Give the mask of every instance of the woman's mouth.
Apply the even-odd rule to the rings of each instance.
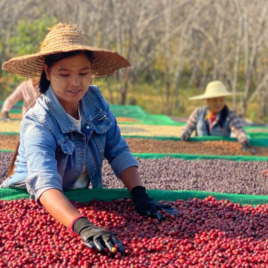
[[[80,92],[82,90],[71,90],[73,91],[68,91],[69,93],[76,94]]]

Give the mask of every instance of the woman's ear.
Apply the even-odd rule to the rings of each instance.
[[[50,81],[50,71],[47,65],[45,63],[44,65],[44,72],[45,70],[47,80]]]

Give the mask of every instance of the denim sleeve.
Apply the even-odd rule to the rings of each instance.
[[[112,127],[108,130],[106,140],[105,150],[104,155],[105,157],[109,162],[116,176],[119,178],[122,172],[126,169],[130,167],[134,166],[138,167],[138,163],[131,153],[127,144],[125,140],[121,135],[120,130],[118,126],[115,118],[111,111],[110,111],[108,107],[107,114],[112,123]]]
[[[43,192],[49,189],[57,189],[62,191],[62,178],[57,170],[57,162],[55,158],[56,142],[51,132],[40,122],[28,116],[25,117],[23,121],[21,133],[25,149],[26,156],[27,160],[28,175],[26,182],[27,189],[29,193],[35,195],[36,202],[38,201]]]

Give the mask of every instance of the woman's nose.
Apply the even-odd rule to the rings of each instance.
[[[80,77],[78,76],[73,76],[72,79],[71,84],[72,86],[76,86],[80,85]]]

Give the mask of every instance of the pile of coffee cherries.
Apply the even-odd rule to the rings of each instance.
[[[186,201],[178,200],[171,202],[163,202],[177,208],[180,212],[180,216],[172,216],[165,214],[166,219],[160,223],[157,219],[141,216],[135,212],[134,205],[130,199],[121,199],[110,202],[93,200],[88,203],[72,202],[77,209],[96,225],[106,228],[116,233],[124,246],[124,254],[118,253],[115,246],[112,254],[107,251],[101,253],[87,248],[77,235],[70,233],[67,228],[54,220],[43,207],[38,206],[33,200],[0,201],[0,267],[26,267],[30,268],[47,267],[59,268],[68,267],[120,268],[133,267],[141,268],[146,267],[153,268],[166,267],[170,268],[183,267],[207,268],[212,267],[268,267],[268,205],[260,205],[256,207],[235,204],[226,200],[217,201],[211,196],[203,200],[193,198]]]

